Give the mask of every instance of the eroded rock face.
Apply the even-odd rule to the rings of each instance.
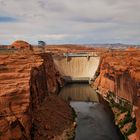
[[[74,129],[72,123],[73,125],[73,120],[72,111],[71,107],[64,101],[57,96],[58,89],[63,83],[63,81],[60,76],[58,71],[54,68],[53,60],[50,54],[42,54],[41,57],[43,59],[43,63],[37,68],[32,68],[31,74],[32,73],[30,82],[31,94],[31,110],[32,122],[31,135],[32,139],[37,140],[41,139],[44,140],[48,140],[52,139],[61,140],[63,139],[63,135],[62,137],[63,131],[69,128]]]
[[[0,106],[0,127],[1,139],[19,138],[23,139],[25,138],[30,139],[30,128],[31,126],[29,114],[28,112],[30,103],[30,87],[29,83],[31,75],[30,71],[31,71],[32,67],[37,67],[42,64],[42,60],[39,56],[35,56],[29,53],[19,54],[21,53],[14,53],[16,54],[4,55],[0,55]]]
[[[36,131],[32,134],[34,126],[32,125],[37,125],[40,123],[55,129],[55,124],[59,123],[59,117],[62,125],[61,129],[58,128],[59,132],[58,130],[54,135],[58,135],[63,132],[65,128],[69,127],[70,124],[72,124],[71,109],[66,103],[61,101],[61,100],[56,98],[52,95],[50,98],[50,94],[55,94],[57,92],[58,88],[62,83],[62,81],[58,72],[54,67],[52,58],[50,54],[33,54],[33,52],[27,51],[29,52],[23,51],[19,51],[12,54],[1,54],[0,57],[0,116],[0,139],[4,140],[13,139],[28,139],[28,140],[32,139],[34,135],[39,137],[43,134],[44,136],[52,138],[53,129],[51,129],[52,133],[48,133],[48,132],[44,126],[40,134]],[[51,125],[47,115],[42,117],[35,115],[44,113],[52,115],[51,112],[53,112],[54,116],[51,121],[55,123]],[[39,122],[34,120],[40,117]],[[64,112],[62,111],[64,107],[62,106],[66,106]],[[57,116],[54,112],[58,112]],[[54,104],[56,101],[56,107]]]
[[[26,41],[18,40],[14,42],[7,48],[20,49],[25,49],[28,50],[26,49],[32,50],[32,46],[28,43]]]
[[[137,139],[139,140],[140,138],[140,114],[138,113],[140,110],[140,85],[140,51],[138,50],[130,50],[130,49],[126,51],[117,51],[106,53],[102,58],[101,66],[100,69],[100,73],[94,83],[94,87],[100,91],[104,96],[110,91],[115,93],[117,96],[125,99],[129,101],[135,106],[136,106],[135,112],[137,121]]]
[[[59,86],[63,85],[63,81],[59,73],[55,68],[51,54],[40,54],[41,59],[42,57],[43,63],[38,67],[32,67],[31,73],[30,86],[32,100],[32,104],[35,106],[38,106],[43,101],[45,97],[50,95],[51,94],[56,94],[58,90]]]

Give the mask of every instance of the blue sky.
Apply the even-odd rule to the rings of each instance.
[[[11,17],[5,16],[0,16],[0,22],[12,22],[16,21],[16,19]]]
[[[140,0],[58,0],[11,0],[0,0],[0,44],[11,44],[15,40],[25,40],[32,44],[36,44],[38,40],[43,40],[50,44],[73,43],[83,44],[106,43],[115,43],[136,44],[140,44]]]

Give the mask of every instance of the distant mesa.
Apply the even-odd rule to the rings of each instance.
[[[130,51],[137,51],[137,48],[135,47],[129,47],[125,50]]]
[[[27,43],[26,41],[18,40],[14,42],[7,48],[14,49],[27,49],[32,50],[32,48],[31,44]]]

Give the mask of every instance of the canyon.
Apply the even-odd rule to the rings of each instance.
[[[66,137],[63,131],[69,128],[73,129],[72,109],[70,107],[67,103],[58,97],[56,99],[56,94],[59,86],[63,85],[63,81],[60,76],[58,71],[54,67],[52,58],[50,54],[46,54],[42,55],[35,54],[31,51],[16,51],[18,52],[7,54],[1,54],[0,57],[0,117],[0,140],[17,139],[61,139],[61,135],[64,135]]]
[[[60,89],[66,82],[63,76],[78,77],[92,77],[93,79],[91,85],[101,96],[106,97],[110,92],[114,94],[117,102],[120,100],[127,100],[131,104],[133,109],[132,113],[136,118],[136,131],[128,137],[131,140],[140,140],[140,70],[140,50],[135,48],[131,48],[123,50],[120,49],[116,50],[104,48],[91,48],[80,46],[63,45],[58,47],[57,46],[50,46],[45,48],[45,52],[39,52],[39,48],[34,47],[30,50],[23,49],[12,52],[7,50],[0,53],[0,123],[0,140],[17,139],[36,139],[34,140],[45,139],[63,140],[70,139],[74,135],[75,123],[73,117],[73,111],[69,104],[58,96],[57,95]],[[64,58],[59,61],[53,58],[57,55],[59,56],[65,53],[80,53],[83,52],[98,52],[98,57],[94,58],[91,57],[88,62],[88,58],[73,58],[70,60],[71,64],[67,68],[67,58]],[[75,68],[74,72],[70,67]],[[83,67],[88,63],[88,67]]]
[[[108,93],[111,92],[116,95],[116,99],[119,98],[122,100],[126,100],[129,101],[133,108],[134,115],[136,116],[136,121],[137,129],[135,134],[132,135],[134,136],[130,136],[130,138],[138,140],[140,139],[140,113],[139,115],[140,109],[140,100],[139,96],[140,92],[140,50],[138,49],[130,48],[122,52],[121,50],[111,51],[103,55],[102,58],[99,71],[98,70],[98,75],[94,83],[93,84],[94,88],[98,90],[103,96],[107,96]]]

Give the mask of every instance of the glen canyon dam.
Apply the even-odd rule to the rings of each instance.
[[[68,54],[64,54],[61,56],[54,56],[54,63],[56,67],[65,80],[78,81],[87,81],[93,78],[99,66],[100,60],[100,56],[94,55],[95,54],[85,53],[66,53]]]
[[[140,87],[139,83],[140,65],[140,48],[128,47],[124,49],[116,49],[100,47],[89,47],[82,45],[59,45],[35,46],[23,41],[19,40],[9,45],[2,45],[0,49],[0,129],[0,140],[18,140],[22,139],[33,140],[90,140],[139,140],[140,136],[140,118],[139,114],[140,108],[140,100],[139,95]]]
[[[140,0],[0,0],[0,140],[140,140]]]

